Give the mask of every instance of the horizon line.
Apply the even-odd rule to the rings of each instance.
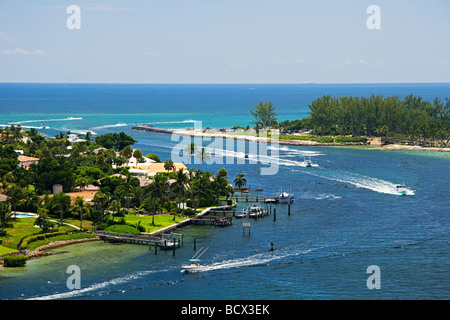
[[[341,85],[350,84],[450,84],[450,81],[446,82],[437,81],[435,82],[431,81],[419,82],[314,82],[246,82],[61,82],[45,81],[41,82],[35,81],[0,81],[0,84],[112,84],[121,84],[125,85],[127,84],[134,85],[132,84],[143,85],[312,85],[343,84]]]

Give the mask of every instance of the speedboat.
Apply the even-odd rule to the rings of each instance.
[[[405,195],[407,194],[407,190],[405,185],[396,185],[396,189],[395,189],[398,194],[401,195]]]
[[[182,272],[187,273],[194,273],[203,271],[207,270],[208,266],[200,264],[200,256],[202,256],[208,249],[209,248],[203,249],[203,247],[198,251],[197,251],[191,259],[189,259],[190,264],[184,265],[182,265]]]
[[[182,268],[182,272],[187,273],[194,273],[198,272],[205,271],[207,267],[206,265],[201,265],[199,262],[201,261],[198,259],[191,259],[188,261],[192,262],[188,265],[183,265]]]
[[[275,196],[275,199],[280,203],[292,203],[294,200],[294,196],[286,192],[281,192],[280,194]]]
[[[307,167],[312,167],[312,162],[310,158],[308,159],[304,159],[304,162],[303,162],[306,168]]]

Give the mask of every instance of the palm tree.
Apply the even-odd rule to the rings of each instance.
[[[77,197],[75,201],[75,205],[73,209],[75,211],[79,213],[80,215],[80,230],[82,230],[82,225],[83,217],[84,213],[85,213],[89,212],[90,208],[88,204],[86,203],[82,197]]]
[[[94,204],[97,210],[99,210],[101,214],[102,220],[103,218],[104,209],[108,201],[108,198],[106,194],[102,192],[97,192],[99,193],[96,193],[93,199]]]
[[[48,211],[44,206],[40,206],[37,210],[38,217],[36,219],[34,223],[36,225],[42,228],[42,233],[46,233],[50,230],[48,229],[54,225],[54,224],[46,219],[48,218],[48,214],[47,216]]]
[[[130,197],[133,187],[137,186],[140,184],[138,179],[137,178],[132,176],[128,171],[126,174],[126,178],[121,180],[123,180],[123,183],[116,188],[116,191],[125,193],[124,194],[126,199],[126,208],[129,209],[130,207],[131,202]]]
[[[108,210],[114,213],[112,215],[114,222],[114,214],[117,214],[121,209],[121,204],[119,200],[115,199],[116,200],[112,200],[108,207]]]
[[[164,163],[164,169],[167,171],[173,170],[175,167],[173,161],[171,159],[167,159]]]
[[[234,180],[234,181],[236,188],[237,188],[241,189],[241,193],[242,195],[242,187],[246,185],[247,181],[245,177],[244,179],[244,174],[240,173],[241,174],[238,174]]]
[[[1,202],[0,205],[0,221],[2,229],[0,235],[4,235],[5,233],[4,228],[7,223],[12,219],[11,208],[9,204]]]
[[[136,160],[136,166],[143,158],[143,154],[141,150],[137,149],[133,151],[133,156]]]
[[[146,187],[146,191],[148,196],[151,200],[153,205],[153,209],[152,214],[153,216],[152,221],[153,226],[154,224],[154,219],[156,206],[157,202],[162,200],[162,198],[168,194],[169,184],[166,177],[161,174],[162,173],[157,173],[154,177],[154,178],[153,182]]]
[[[210,155],[207,151],[206,148],[203,147],[197,152],[196,156],[201,162],[208,161],[210,159]]]
[[[21,188],[15,185],[12,186],[6,190],[6,194],[8,197],[7,203],[8,202],[11,206],[15,217],[17,205],[20,204],[21,200],[24,199],[24,194]]]
[[[178,214],[179,204],[187,189],[188,177],[187,173],[182,169],[179,169],[176,173],[176,178],[175,176],[176,181],[172,184],[171,189],[175,192],[176,196],[176,214]],[[173,220],[175,220],[176,215],[175,214]]]
[[[60,221],[61,225],[63,223],[63,219],[64,211],[65,210],[69,208],[71,204],[71,200],[70,196],[66,195],[62,192],[61,193],[54,195],[52,201],[54,207],[60,210]]]
[[[92,177],[84,176],[79,176],[75,181],[75,185],[79,187],[80,187],[80,191],[84,190],[86,186],[90,185],[93,181],[94,179],[90,178]]]
[[[133,154],[133,150],[131,146],[126,146],[120,151],[120,155],[126,158],[127,160],[127,167],[129,162],[129,161]]]
[[[198,148],[197,147],[195,144],[196,143],[190,143],[184,148],[184,152],[188,154],[189,156],[189,160],[190,160],[192,155],[194,155],[197,151]]]
[[[194,210],[195,213],[199,205],[201,199],[209,199],[214,193],[211,187],[211,173],[207,171],[198,172],[198,173],[195,177],[190,183],[190,187],[189,191]]]

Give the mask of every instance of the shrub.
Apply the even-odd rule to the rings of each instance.
[[[4,256],[3,259],[5,268],[6,267],[20,267],[25,266],[27,259],[27,257],[25,256]]]

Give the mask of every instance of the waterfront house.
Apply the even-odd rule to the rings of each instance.
[[[18,158],[19,162],[19,166],[28,170],[30,165],[32,164],[36,164],[38,163],[40,159],[38,158],[26,156],[19,156]]]

